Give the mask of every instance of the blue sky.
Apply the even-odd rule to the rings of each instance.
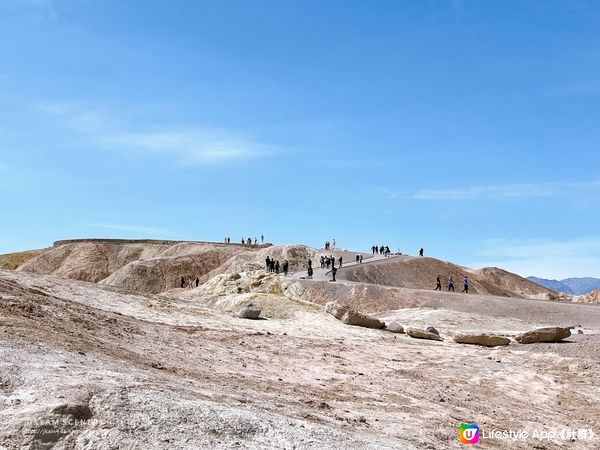
[[[232,1],[0,0],[0,195],[4,203],[0,218],[0,253],[47,246],[57,239],[80,237],[114,237],[217,240],[265,235],[271,243],[300,242],[316,246],[333,237],[344,248],[368,249],[375,241],[414,255],[422,245],[427,254],[471,266],[495,265],[523,274],[556,278],[600,275],[600,3],[592,1],[496,2],[442,1]]]

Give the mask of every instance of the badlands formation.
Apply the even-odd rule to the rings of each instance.
[[[481,435],[478,448],[600,449],[600,310],[598,293],[571,299],[495,267],[474,270],[431,258],[363,254],[364,264],[354,264],[356,253],[336,250],[326,252],[301,245],[247,246],[189,242],[89,240],[60,242],[48,249],[0,256],[0,449],[28,448],[41,449],[190,449],[197,448],[430,449],[459,448],[458,429],[462,423],[478,424]],[[471,280],[469,294],[433,291],[436,275],[453,276],[459,292],[464,274]],[[318,263],[321,253],[343,258],[345,267],[338,270],[336,283]],[[266,256],[291,264],[288,277],[264,271]],[[527,440],[490,437],[491,431],[529,432]],[[179,288],[181,278],[199,278],[199,287]],[[312,279],[305,278],[308,257],[316,270]],[[240,317],[244,315],[260,314],[256,321]]]

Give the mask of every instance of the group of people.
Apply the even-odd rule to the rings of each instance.
[[[266,270],[267,272],[279,274],[281,269],[286,277],[289,271],[289,264],[288,260],[284,260],[280,265],[279,261],[274,259],[267,256],[266,260],[265,258]]]
[[[336,242],[334,238],[332,241],[332,243],[328,241],[325,242],[324,247],[325,250],[331,250],[335,249]]]
[[[373,245],[371,249],[373,255],[377,254],[381,254],[387,257],[391,254],[391,252],[389,248],[389,246],[383,246]]]
[[[447,291],[450,292],[450,291],[455,292],[455,288],[454,285],[453,276],[449,276],[447,280]],[[469,281],[468,276],[465,275],[463,279],[463,293],[468,293],[469,291]],[[441,283],[441,279],[440,275],[438,275],[436,281],[436,288],[433,290],[437,290],[441,291],[442,289]]]
[[[324,268],[328,269],[331,267],[335,267],[336,258],[332,255],[326,256],[321,255],[320,260],[321,268],[324,269]],[[337,260],[339,264],[339,267],[342,267],[343,261],[343,259],[341,255]]]
[[[246,238],[241,238],[241,245],[258,245],[258,240],[255,236],[253,241],[251,237],[250,237]],[[225,237],[224,239],[224,243],[226,244],[230,244],[232,242],[231,241],[230,237]],[[264,244],[264,235],[261,235],[260,240],[261,240],[261,244]]]

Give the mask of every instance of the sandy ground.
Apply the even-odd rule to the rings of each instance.
[[[283,296],[263,295],[266,320],[248,321],[211,307],[211,303],[177,291],[161,296],[132,295],[89,283],[0,270],[0,448],[179,448],[398,448],[459,448],[457,429],[462,422],[475,423],[485,430],[559,431],[566,428],[591,429],[600,436],[600,363],[598,331],[600,309],[590,306],[386,288],[389,298],[378,306],[378,317],[418,326],[435,325],[445,338],[443,342],[423,341],[383,331],[345,326],[323,311],[321,305]],[[455,344],[450,337],[455,330],[487,330],[509,335],[557,321],[579,325],[585,334],[575,334],[563,344],[512,345],[496,349]],[[591,440],[534,439],[519,441],[481,439],[479,448],[599,449],[598,435]],[[352,284],[298,281],[314,291],[315,302],[325,301],[324,290],[342,300]]]

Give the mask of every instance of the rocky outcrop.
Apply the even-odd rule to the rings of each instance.
[[[516,341],[522,344],[541,343],[545,342],[548,343],[552,343],[559,342],[568,337],[571,336],[571,332],[568,328],[558,327],[549,327],[547,328],[542,328],[528,332],[527,332],[516,337]]]
[[[238,316],[240,318],[250,319],[255,320],[259,318],[261,311],[261,309],[257,307],[252,304],[249,304],[240,309]]]
[[[395,333],[404,333],[404,327],[395,321],[386,324],[385,329],[390,332]]]
[[[426,328],[426,331],[429,333],[431,333],[439,336],[440,335],[439,331],[435,328],[431,326],[430,326]]]
[[[331,314],[346,325],[358,326],[367,328],[378,329],[384,328],[385,324],[378,319],[359,312],[352,309],[345,305],[340,304],[336,302],[328,302],[325,307],[326,312]]]
[[[425,330],[409,327],[410,328],[406,328],[406,334],[414,338],[441,341],[443,340],[439,335],[429,332]]]
[[[482,345],[480,346],[493,347],[500,346],[509,345],[510,339],[505,337],[482,333],[475,333],[469,334],[465,333],[461,333],[454,336],[453,338],[455,342],[463,344]]]

